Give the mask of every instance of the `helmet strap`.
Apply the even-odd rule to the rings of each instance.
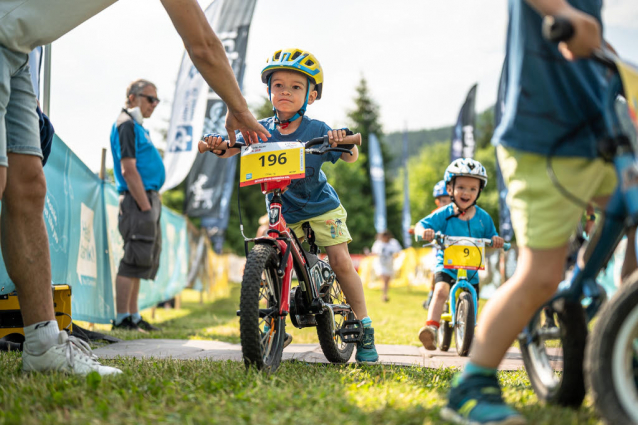
[[[310,80],[311,79],[307,78],[307,91],[305,100],[304,104],[301,109],[297,111],[295,115],[289,119],[285,120],[280,120],[278,116],[278,112],[273,105],[273,111],[275,115],[275,119],[273,123],[275,128],[271,128],[272,131],[278,126],[282,129],[286,129],[290,124],[292,122],[304,116],[307,108],[309,97],[309,92]],[[271,81],[272,75],[270,75],[268,79],[268,88],[269,100],[272,105],[271,86]]]

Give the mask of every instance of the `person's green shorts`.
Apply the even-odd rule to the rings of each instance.
[[[319,246],[324,247],[337,245],[345,242],[349,244],[352,240],[346,225],[347,212],[341,204],[339,207],[316,217],[293,224],[288,224],[289,228],[293,230],[296,236],[300,239],[304,237],[302,227],[303,223],[308,222],[313,230],[315,235],[315,243]]]
[[[537,249],[547,249],[560,247],[567,243],[584,212],[585,206],[577,204],[563,195],[555,186],[546,172],[546,156],[498,146],[497,153],[503,176],[508,189],[507,202],[510,209],[513,228],[519,245]],[[600,159],[592,159],[572,157],[553,157],[551,161],[553,169],[558,181],[567,191],[579,199],[588,202],[596,197],[611,195],[616,188],[617,180],[613,166]]]

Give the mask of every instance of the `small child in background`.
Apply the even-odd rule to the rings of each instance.
[[[377,255],[374,264],[375,273],[382,279],[384,285],[382,299],[384,303],[389,301],[388,293],[390,280],[394,273],[393,262],[394,254],[399,253],[402,249],[400,243],[395,239],[390,231],[387,230],[377,234],[377,238],[371,249],[371,253]]]

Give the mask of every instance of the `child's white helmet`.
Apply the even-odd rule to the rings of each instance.
[[[487,173],[484,166],[479,162],[470,158],[460,158],[453,161],[447,168],[444,175],[444,179],[446,184],[456,177],[471,177],[479,179],[481,182],[481,191],[486,185],[488,180]]]

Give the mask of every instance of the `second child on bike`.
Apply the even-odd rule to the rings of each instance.
[[[321,156],[306,154],[306,178],[294,180],[283,195],[283,215],[290,228],[301,241],[304,234],[301,226],[308,221],[315,234],[317,245],[325,247],[331,266],[357,318],[362,322],[364,329],[363,339],[357,344],[356,361],[362,363],[374,363],[379,360],[374,341],[374,330],[368,313],[361,280],[354,267],[347,246],[351,239],[346,223],[347,214],[335,190],[329,183],[321,167],[324,162],[336,163],[339,159],[354,163],[358,158],[358,149],[353,145],[351,153],[330,152]],[[321,98],[323,86],[323,72],[319,61],[309,52],[294,48],[278,50],[269,57],[267,64],[261,73],[261,79],[267,86],[267,91],[273,107],[274,116],[260,121],[273,135],[262,143],[276,142],[305,141],[328,135],[332,142],[341,141],[345,135],[345,130],[332,130],[326,123],[305,116],[307,107]],[[212,151],[223,158],[238,154],[239,149],[213,150],[222,142],[221,137],[211,137],[205,139]],[[243,141],[242,135],[237,135],[237,141]]]
[[[480,162],[469,158],[461,158],[452,162],[447,168],[445,174],[445,181],[452,203],[445,207],[440,208],[421,220],[417,225],[415,231],[416,235],[427,241],[432,241],[437,231],[449,236],[463,236],[477,238],[492,239],[494,248],[502,248],[504,241],[498,235],[492,219],[485,211],[476,205],[478,199],[488,180],[486,170]],[[444,269],[443,259],[444,255],[441,249],[437,254],[437,259],[435,271],[435,284],[432,302],[428,311],[426,324],[419,332],[419,339],[427,350],[435,350],[442,311],[450,290],[456,279],[457,270]],[[478,273],[468,275],[469,283],[478,287]]]

